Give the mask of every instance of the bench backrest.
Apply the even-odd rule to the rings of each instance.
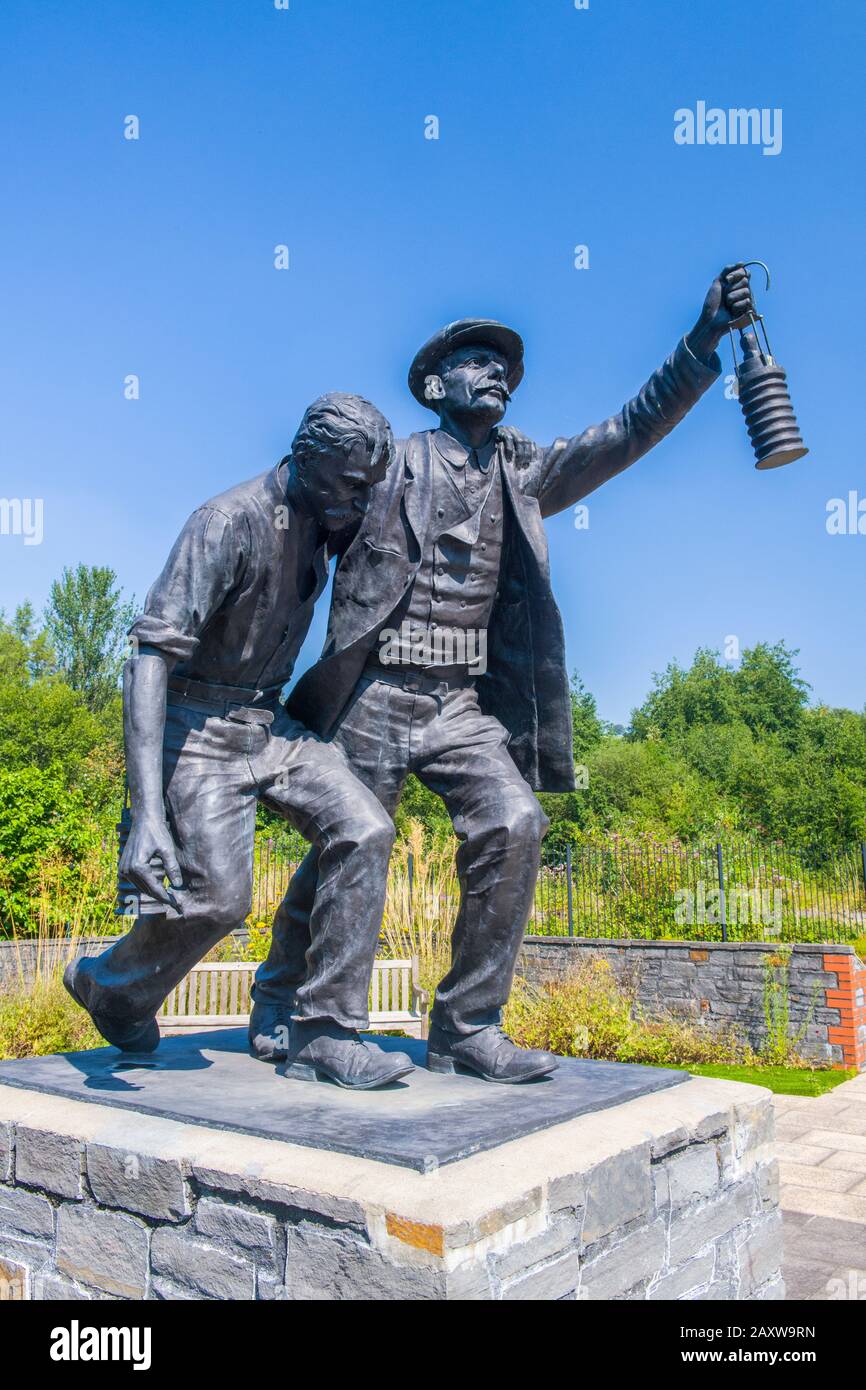
[[[251,1009],[250,991],[257,968],[257,962],[218,962],[197,965],[171,992],[159,1011],[159,1017],[166,1020],[194,1017],[217,1017],[245,1021]],[[369,1004],[371,1014],[378,1015],[410,1011],[412,1004],[413,961],[409,959],[397,960],[376,960],[371,981]]]
[[[159,1011],[159,1017],[168,1019],[186,1017],[231,1017],[237,1019],[245,1018],[251,1012],[250,993],[258,963],[221,962],[196,965],[171,993]]]
[[[376,960],[371,980],[369,1000],[369,1010],[372,1015],[376,1015],[409,1011],[412,1004],[412,986],[413,964],[411,958],[402,960]]]

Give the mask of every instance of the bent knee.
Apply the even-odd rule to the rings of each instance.
[[[375,799],[371,799],[365,806],[362,814],[358,816],[352,829],[352,837],[359,848],[389,856],[396,837],[396,828],[391,817]]]
[[[507,836],[510,843],[515,843],[528,847],[539,847],[550,823],[537,799],[531,795],[517,799],[510,800],[503,806],[501,816],[497,818],[500,826]]]
[[[201,890],[189,890],[183,896],[184,920],[189,924],[208,924],[223,935],[243,925],[252,908],[252,890],[239,890],[236,884],[214,881]]]
[[[348,852],[360,850],[367,854],[387,858],[390,854],[396,834],[393,820],[374,796],[363,787],[359,786],[357,796],[353,797],[351,809],[330,827],[324,843],[328,849]]]

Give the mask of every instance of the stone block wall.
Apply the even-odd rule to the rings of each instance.
[[[591,938],[529,937],[524,942],[519,970],[535,984],[564,978],[579,960],[595,957],[607,960],[623,982],[634,989],[640,1005],[651,1015],[665,1011],[688,1018],[715,1032],[732,1027],[757,1049],[767,1040],[764,1000],[765,960],[779,952],[779,944],[624,940],[602,940]],[[788,979],[791,1036],[804,1035],[797,1048],[804,1057],[840,1068],[866,1069],[866,966],[848,945],[796,944],[791,949]]]
[[[781,1230],[770,1096],[762,1089],[693,1078],[669,1089],[535,1134],[426,1174],[370,1161],[167,1121],[0,1087],[0,1298],[63,1300],[584,1300],[744,1300],[781,1298]]]
[[[64,965],[74,956],[99,954],[115,941],[118,937],[93,937],[78,937],[73,949],[68,942],[61,938],[48,944],[28,939],[17,941],[0,941],[0,986],[15,983],[19,978],[32,979],[38,971],[47,974]]]

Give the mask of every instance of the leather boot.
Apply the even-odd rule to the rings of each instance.
[[[249,1052],[254,1058],[271,1064],[284,1062],[288,1055],[288,1040],[291,1027],[291,1016],[296,1008],[296,1000],[293,994],[285,1000],[278,1001],[269,999],[254,1000],[249,1023]]]
[[[145,1020],[132,1020],[104,1012],[90,1006],[86,999],[88,993],[86,975],[79,970],[80,959],[68,963],[63,976],[63,983],[69,994],[90,1016],[99,1033],[110,1043],[124,1052],[152,1052],[158,1047],[160,1040],[160,1031],[155,1017]]]
[[[427,1060],[428,1070],[439,1073],[454,1073],[466,1068],[486,1080],[500,1083],[517,1084],[533,1080],[553,1072],[558,1066],[556,1055],[543,1051],[518,1048],[498,1026],[489,1026],[469,1035],[453,1034],[433,1025],[429,1034]]]
[[[327,1077],[346,1089],[367,1090],[387,1085],[414,1070],[414,1064],[406,1054],[386,1052],[374,1045],[363,1041],[357,1032],[342,1027],[329,1020],[292,1021],[285,1076],[314,1081]]]

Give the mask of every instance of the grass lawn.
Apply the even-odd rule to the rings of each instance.
[[[676,1067],[698,1075],[748,1083],[765,1087],[776,1093],[817,1097],[858,1075],[855,1070],[808,1069],[777,1066],[754,1067],[720,1064],[696,1064]]]

